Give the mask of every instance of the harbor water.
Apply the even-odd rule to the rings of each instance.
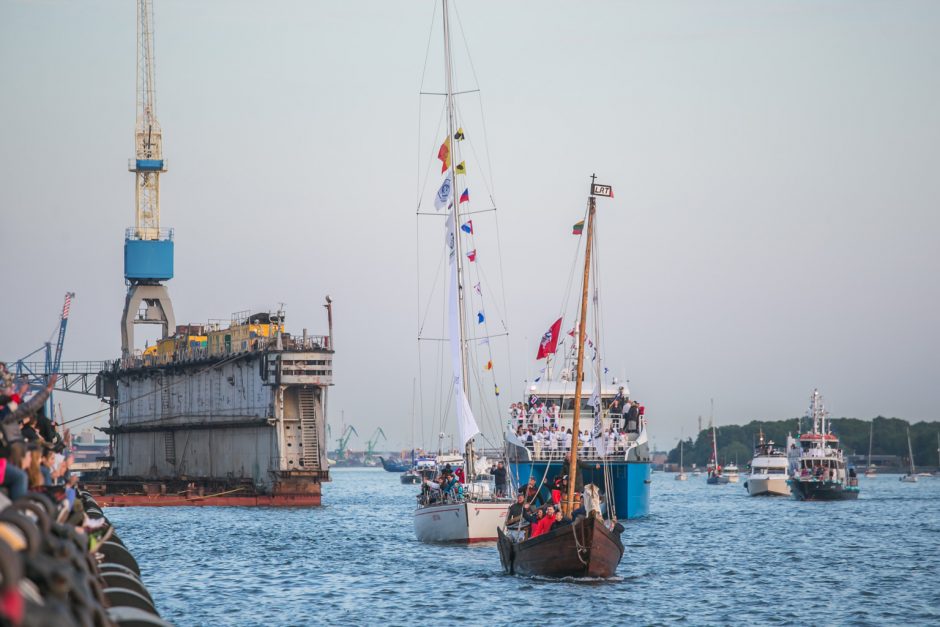
[[[896,475],[862,479],[860,500],[822,503],[747,496],[742,483],[708,487],[703,476],[677,483],[671,474],[653,473],[651,516],[626,523],[625,552],[615,580],[599,582],[535,580],[503,575],[495,546],[427,546],[414,540],[411,512],[417,487],[400,485],[398,475],[377,469],[332,470],[332,482],[324,486],[323,507],[312,509],[232,508],[110,508],[107,513],[141,566],[144,579],[163,617],[178,625],[292,625],[587,624],[940,624],[940,478],[923,478],[916,484],[900,483]]]

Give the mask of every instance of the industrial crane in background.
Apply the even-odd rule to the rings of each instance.
[[[25,378],[32,391],[45,386],[51,376],[60,373],[61,361],[72,299],[76,295],[72,292],[66,292],[60,318],[58,331],[54,349],[51,342],[45,342],[43,346],[35,350],[17,361],[13,370],[17,378]],[[45,408],[47,417],[55,418],[53,393],[50,392]],[[31,357],[43,350],[45,354],[45,361],[26,361]]]
[[[380,426],[373,434],[367,443],[367,448],[365,452],[363,462],[367,465],[376,465],[375,447],[378,442],[379,434],[385,441],[387,438]]]
[[[354,434],[358,437],[358,433],[352,425],[346,425],[341,435],[337,440],[336,459],[337,462],[345,461],[346,459],[348,449],[347,446],[350,438]]]
[[[167,171],[167,163],[163,156],[162,131],[156,115],[156,101],[153,30],[153,0],[137,0],[137,110],[135,136],[135,157],[129,161],[128,169],[135,174],[135,226],[126,230],[124,250],[124,276],[128,289],[122,319],[122,357],[126,359],[134,353],[134,325],[139,324],[159,324],[162,328],[162,337],[167,337],[175,331],[175,319],[168,291],[163,282],[173,278],[173,230],[160,229],[160,175]]]

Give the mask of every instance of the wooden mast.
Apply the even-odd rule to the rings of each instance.
[[[582,394],[584,351],[591,258],[593,229],[596,201],[593,184],[595,176],[592,176],[592,192],[589,197],[587,234],[579,327],[574,411],[572,425],[573,440],[571,450],[568,477],[568,487],[564,509],[567,516],[574,508],[574,495],[576,487],[577,471],[577,448]]]

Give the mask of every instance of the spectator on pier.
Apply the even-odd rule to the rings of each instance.
[[[563,444],[563,448],[566,452],[570,451],[572,445],[573,437],[572,432],[569,427],[564,434]]]

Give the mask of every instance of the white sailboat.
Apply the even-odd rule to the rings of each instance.
[[[686,481],[688,478],[684,470],[683,447],[683,443],[680,439],[680,463],[679,472],[675,476],[675,480],[682,481]]]
[[[909,473],[900,477],[900,481],[904,482],[915,483],[918,479],[915,470],[912,449],[910,434],[910,428],[908,425],[907,430],[907,436],[909,453],[910,469]]]
[[[414,514],[414,527],[417,539],[423,542],[464,543],[497,540],[497,529],[504,526],[508,502],[505,498],[496,498],[488,475],[476,472],[473,439],[480,431],[469,400],[466,312],[464,281],[464,261],[465,253],[472,263],[475,251],[464,251],[461,239],[461,203],[457,200],[458,176],[464,176],[464,164],[456,158],[458,143],[463,137],[462,127],[457,125],[448,0],[442,0],[447,129],[446,152],[439,153],[446,175],[435,200],[435,207],[447,210],[445,247],[448,256],[447,317],[447,328],[452,372],[451,399],[456,411],[458,437],[463,450],[462,465],[466,483],[462,486],[453,481],[452,489],[433,481],[425,481]]]
[[[870,435],[868,457],[868,462],[866,470],[864,474],[865,478],[873,478],[877,477],[876,469],[872,462],[872,454],[873,432],[874,419],[873,419],[870,426]]]

